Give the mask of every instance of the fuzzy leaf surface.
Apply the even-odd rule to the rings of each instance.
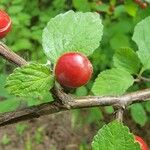
[[[99,47],[102,36],[103,26],[99,14],[90,12],[83,13],[81,12],[75,12],[71,10],[63,14],[60,14],[50,20],[47,25],[43,31],[42,42],[43,48],[45,53],[52,63],[56,62],[57,59],[64,53],[72,51],[75,51],[83,53],[86,55],[90,55],[95,49]]]
[[[114,65],[115,67],[124,69],[130,73],[133,74],[139,73],[138,72],[140,68],[140,61],[137,55],[132,49],[128,48],[121,48],[117,50],[116,50],[113,60],[114,61]]]
[[[140,147],[140,145],[136,142],[135,142],[133,134],[130,133],[129,128],[125,126],[121,123],[116,121],[114,121],[110,123],[106,125],[105,125],[99,130],[97,134],[94,138],[92,144],[92,149],[95,150],[141,150]]]
[[[100,73],[96,79],[93,85],[92,92],[96,95],[100,95],[104,96],[109,95],[121,95],[126,92],[127,89],[133,84],[134,80],[132,76],[131,77],[130,73],[124,70],[116,68],[112,68],[114,69],[107,70]]]
[[[51,73],[49,68],[41,64],[37,64],[31,63],[33,64],[28,64],[22,67],[15,69],[13,73],[7,78],[7,81],[5,86],[10,93],[16,96],[28,97],[31,96],[39,96],[46,91],[48,91],[53,87],[54,79]]]

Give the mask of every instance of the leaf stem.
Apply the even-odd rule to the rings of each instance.
[[[145,67],[142,67],[138,75],[138,78],[140,78],[145,69],[143,68]]]
[[[0,56],[1,56],[5,59],[11,62],[12,62],[17,65],[20,66],[27,64],[27,61],[25,60],[21,57],[9,49],[5,44],[0,41]]]

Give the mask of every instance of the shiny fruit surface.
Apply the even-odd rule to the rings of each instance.
[[[145,3],[141,3],[140,6],[142,9],[146,9],[148,6],[148,4],[144,2]]]
[[[140,0],[134,0],[134,2],[138,4],[142,3],[142,1]]]
[[[12,22],[10,17],[9,16],[5,11],[1,10],[0,11],[0,39],[5,37],[7,34],[8,32],[9,34],[9,30],[10,32]]]
[[[147,145],[141,137],[137,136],[135,136],[136,143],[137,142],[140,144],[141,150],[148,150],[148,146]]]
[[[86,84],[90,79],[93,71],[93,68],[91,63],[88,58],[84,55],[80,53],[76,52],[70,52],[62,55],[58,60],[55,67],[55,73],[56,79],[62,86],[72,88],[76,88]]]

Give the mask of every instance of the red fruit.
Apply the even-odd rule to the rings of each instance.
[[[141,150],[148,150],[148,146],[147,145],[143,140],[141,137],[137,136],[135,136],[136,143],[137,142],[140,144]]]
[[[148,7],[148,4],[144,2],[145,3],[141,3],[140,6],[143,10],[144,9]]]
[[[4,11],[0,10],[0,39],[5,37],[9,31],[10,31],[12,22],[11,19],[8,14]]]
[[[134,0],[135,3],[140,4],[143,2],[140,0]]]
[[[93,70],[92,64],[90,62],[87,57],[80,53],[76,52],[70,52],[62,55],[58,60],[55,67],[55,73],[56,79],[62,86],[72,88],[76,88],[81,86],[85,84],[90,80]]]

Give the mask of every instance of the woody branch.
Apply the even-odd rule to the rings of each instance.
[[[135,103],[147,101],[150,99],[150,89],[141,90],[134,92],[129,93],[121,96],[89,96],[77,98],[73,98],[73,97],[65,93],[62,90],[54,88],[51,91],[55,98],[54,102],[50,102],[31,107],[25,108],[12,112],[8,112],[0,115],[0,126],[4,126],[10,124],[16,123],[22,121],[40,117],[40,116],[47,115],[55,113],[62,111],[80,108],[84,108],[102,106],[114,106],[118,108],[117,115],[116,115],[118,120],[122,121],[123,115],[123,109],[129,105],[133,103]],[[0,55],[5,59],[19,66],[21,66],[27,64],[27,62],[21,57],[15,53],[10,50],[6,45],[0,42]]]

